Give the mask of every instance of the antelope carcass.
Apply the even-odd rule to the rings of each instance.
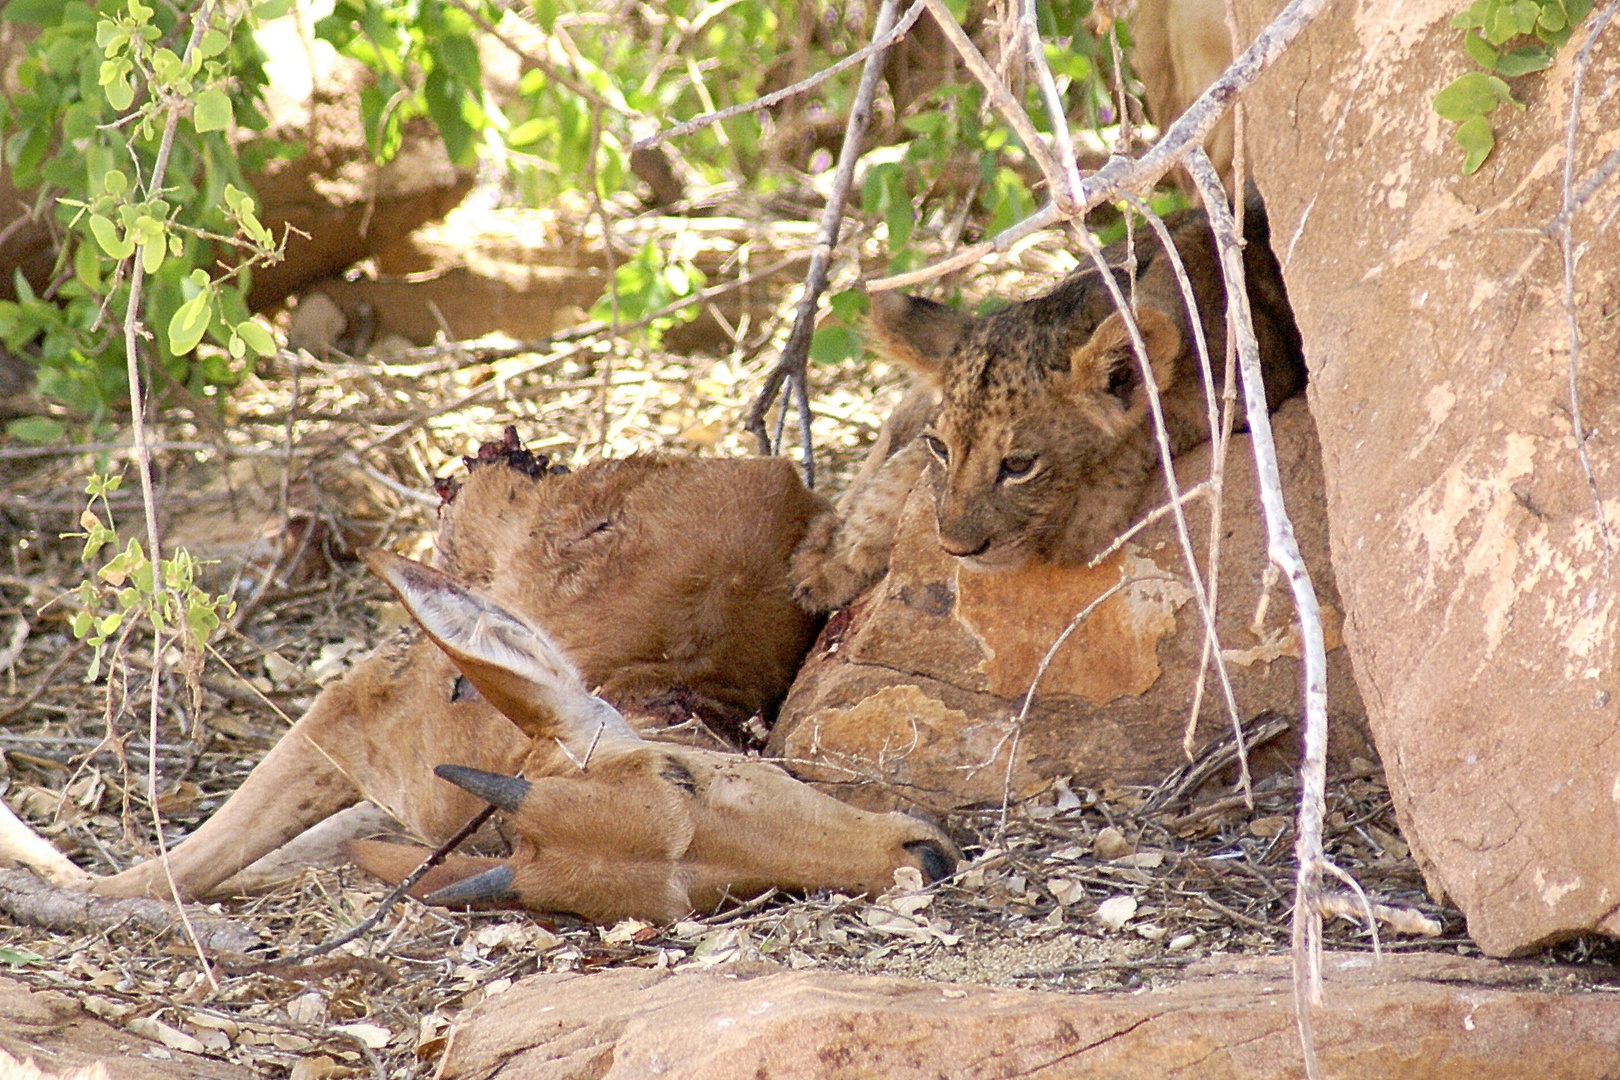
[[[439,844],[488,803],[502,809],[514,849],[505,859],[454,856],[420,884],[438,902],[509,902],[591,918],[667,920],[776,887],[874,892],[891,885],[897,867],[916,866],[931,881],[951,871],[955,851],[939,830],[910,816],[861,812],[802,784],[773,764],[718,750],[713,732],[739,739],[753,716],[771,717],[816,629],[788,594],[786,564],[812,517],[827,511],[783,459],[701,460],[638,456],[555,476],[509,434],[507,444],[487,454],[441,510],[436,569],[379,551],[368,558],[425,631],[391,641],[322,694],[218,812],[171,852],[171,872],[182,893],[194,897],[233,891],[232,875],[366,799],[422,843]],[[363,866],[397,881],[427,853],[408,846],[363,841],[350,848]],[[154,860],[93,884],[104,895],[169,895],[162,867]]]

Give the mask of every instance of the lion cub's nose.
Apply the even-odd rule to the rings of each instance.
[[[961,558],[970,558],[982,554],[990,545],[991,539],[989,535],[976,531],[969,533],[949,532],[942,527],[939,540],[941,547],[950,555]]]

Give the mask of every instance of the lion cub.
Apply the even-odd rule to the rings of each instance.
[[[797,600],[810,611],[826,611],[845,605],[887,572],[890,545],[906,495],[925,471],[934,487],[940,544],[946,552],[987,567],[1015,567],[1031,560],[1060,564],[1084,563],[1128,526],[1159,461],[1146,392],[1125,324],[1095,269],[1072,275],[1047,294],[978,318],[927,300],[887,292],[872,297],[870,332],[876,350],[911,367],[919,376],[838,509],[813,522],[791,565]],[[1191,323],[1170,261],[1150,231],[1139,243],[1133,303],[1175,454],[1211,437]],[[1301,348],[1259,200],[1251,197],[1246,208],[1245,270],[1271,409],[1298,392],[1306,380]],[[1225,295],[1213,236],[1203,211],[1182,211],[1165,220],[1186,267],[1218,382],[1225,364]],[[1122,248],[1110,248],[1109,262],[1124,294],[1133,292]]]

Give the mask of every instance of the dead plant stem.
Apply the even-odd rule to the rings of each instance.
[[[1293,925],[1294,976],[1297,1019],[1307,1074],[1313,1080],[1320,1076],[1311,1027],[1310,1008],[1322,1002],[1321,962],[1322,918],[1314,903],[1328,861],[1323,846],[1327,728],[1326,703],[1326,655],[1319,602],[1285,507],[1260,362],[1245,285],[1244,263],[1235,221],[1226,204],[1226,192],[1210,160],[1198,149],[1189,154],[1185,162],[1203,199],[1218,248],[1231,312],[1247,416],[1267,531],[1269,557],[1288,578],[1300,624],[1304,666],[1304,722],[1300,796],[1295,845],[1297,867]]]
[[[152,478],[151,453],[147,443],[137,344],[140,321],[140,297],[144,274],[144,259],[134,255],[124,326],[127,374],[131,406],[134,451],[142,492],[149,559],[153,567],[154,603],[161,609],[167,588],[162,571],[160,540]],[[220,987],[197,934],[185,912],[183,902],[173,876],[158,804],[156,769],[161,692],[162,654],[162,635],[154,625],[153,653],[155,666],[150,684],[149,734],[152,748],[148,768],[148,794],[162,867],[182,923],[200,961],[204,975],[216,993]],[[173,98],[167,103],[167,116],[155,162],[148,184],[148,195],[155,198],[161,190],[185,99]],[[194,17],[191,35],[182,58],[188,61],[207,28],[215,4],[210,1],[201,6]]]
[[[1144,191],[1203,142],[1233,100],[1285,51],[1301,31],[1326,8],[1329,0],[1291,0],[1234,61],[1140,159],[1118,155],[1082,182],[1074,217],[1088,212],[1093,208],[1126,192]],[[1066,216],[1051,200],[1032,215],[985,242],[957,251],[954,255],[916,271],[873,279],[864,286],[870,293],[925,283],[979,262],[994,253],[1006,251],[1023,238],[1060,222]]]
[[[813,487],[814,471],[806,366],[819,298],[826,287],[831,259],[837,246],[844,209],[871,114],[876,85],[882,73],[885,50],[874,50],[867,56],[847,123],[831,191],[821,219],[803,291],[796,307],[795,318],[777,365],[773,368],[745,420],[745,428],[754,434],[761,454],[769,454],[772,449],[763,418],[785,382],[789,382],[799,407],[803,441],[802,468],[806,487]],[[883,0],[874,31],[874,40],[885,39],[895,22],[898,0]],[[954,26],[947,12],[943,17]],[[923,0],[936,5],[940,0]]]
[[[1573,184],[1576,143],[1585,76],[1593,47],[1620,7],[1620,0],[1612,0],[1592,22],[1588,34],[1573,63],[1568,120],[1566,125],[1562,185],[1562,202],[1556,225],[1562,255],[1563,297],[1568,329],[1568,385],[1570,416],[1576,452],[1594,507],[1597,532],[1603,547],[1605,573],[1612,568],[1613,550],[1606,519],[1606,512],[1586,448],[1588,435],[1582,419],[1578,380],[1580,353],[1579,330],[1575,299],[1577,259],[1572,234],[1576,204]],[[1594,179],[1600,183],[1610,162],[1600,164]]]

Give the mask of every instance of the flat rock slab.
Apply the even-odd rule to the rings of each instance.
[[[37,991],[17,980],[0,977],[0,1048],[20,1060],[32,1059],[39,1068],[50,1074],[66,1073],[101,1060],[111,1080],[249,1080],[259,1074],[254,1070],[230,1062],[163,1047],[132,1032],[116,1028],[83,1011],[76,998],[54,990]]]
[[[921,483],[906,504],[884,581],[830,621],[784,703],[768,747],[803,778],[834,788],[843,798],[880,809],[906,802],[940,810],[1031,795],[1061,775],[1084,785],[1155,782],[1186,761],[1182,741],[1203,657],[1204,633],[1172,519],[1162,517],[1097,567],[1030,566],[1014,571],[977,571],[940,549],[931,490]],[[1285,584],[1265,581],[1266,545],[1248,436],[1236,436],[1226,466],[1218,625],[1235,699],[1244,720],[1268,709],[1297,716],[1301,689],[1299,637]],[[1303,399],[1295,399],[1273,417],[1289,513],[1318,588],[1329,635],[1329,681],[1338,756],[1371,755],[1365,739],[1364,714],[1338,632],[1337,596],[1328,567],[1327,523],[1314,425]],[[1230,720],[1212,671],[1200,709],[1197,743],[1230,733]],[[1208,575],[1209,499],[1198,498],[1185,511],[1200,571]],[[1176,459],[1183,489],[1210,475],[1208,444]],[[1096,604],[1053,653],[1026,708],[1025,698],[1047,653],[1079,613]],[[1145,497],[1143,513],[1166,501],[1162,481],[1156,479]],[[1277,762],[1291,770],[1298,756],[1288,751]]]
[[[1620,935],[1620,561],[1620,281],[1620,183],[1600,185],[1571,226],[1579,260],[1573,298],[1581,345],[1577,381],[1591,477],[1585,476],[1570,422],[1570,326],[1560,246],[1542,231],[1559,215],[1574,58],[1588,31],[1581,27],[1548,70],[1513,82],[1518,108],[1493,112],[1496,148],[1476,174],[1462,177],[1453,126],[1433,113],[1434,94],[1473,66],[1449,21],[1464,4],[1364,0],[1330,6],[1245,97],[1252,154],[1310,370],[1309,398],[1320,436],[1333,561],[1357,678],[1403,833],[1433,892],[1455,901],[1485,952],[1507,956],[1586,931]],[[1593,50],[1575,139],[1574,189],[1587,182],[1616,144],[1615,103],[1602,95],[1620,78],[1620,36],[1612,25]],[[1281,5],[1272,0],[1243,0],[1237,6],[1250,33]]]
[[[621,969],[593,974],[534,976],[473,1008],[452,1034],[439,1080],[613,1080],[654,1075],[677,1080],[769,1077],[784,1080],[1084,1077],[1088,1080],[1159,1078],[1274,1080],[1303,1077],[1287,957],[1202,961],[1165,989],[1080,995],[1010,990],[812,971],[741,975]],[[1547,1075],[1551,1062],[1562,1080],[1611,1078],[1620,1067],[1620,1002],[1612,994],[1539,990],[1550,971],[1434,954],[1388,957],[1377,968],[1368,954],[1328,954],[1326,1004],[1314,1017],[1324,1076],[1360,1080],[1510,1080]]]

